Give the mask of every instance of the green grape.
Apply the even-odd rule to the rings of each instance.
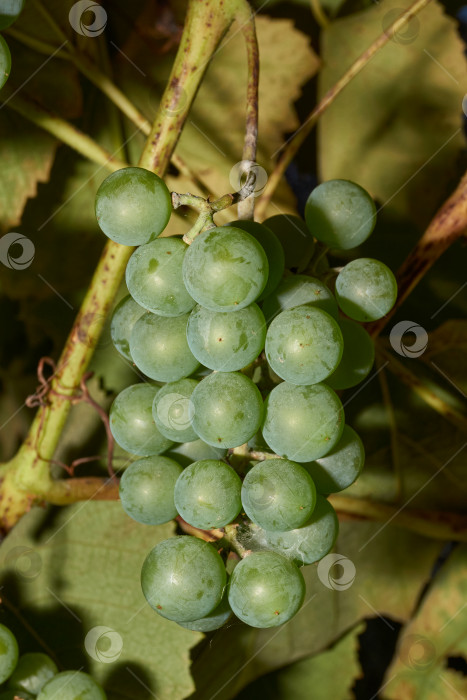
[[[13,689],[9,689],[4,691],[5,692],[0,692],[0,700],[36,700],[37,695],[33,695],[26,691],[17,688]]]
[[[273,294],[264,301],[262,306],[263,312],[268,323],[278,314],[282,311],[306,304],[315,306],[329,313],[334,319],[338,320],[339,316],[337,303],[332,293],[326,285],[318,279],[304,275],[292,275],[283,280]]]
[[[229,226],[210,229],[197,236],[186,252],[183,263],[183,276],[188,293],[201,305],[213,311],[231,312],[240,310],[255,301],[264,289],[268,278],[268,263],[265,251],[255,238],[245,231]]]
[[[256,464],[247,474],[243,482],[241,495],[243,507],[249,518],[256,524],[268,531],[279,531],[290,530],[301,526],[308,520],[312,513],[316,502],[316,489],[312,479],[303,467],[286,459],[268,459]]]
[[[344,345],[343,355],[339,364],[335,371],[325,380],[334,390],[342,390],[355,386],[365,379],[370,372],[374,362],[375,351],[373,342],[370,336],[364,328],[358,324],[348,319],[340,319],[338,323],[342,333]]]
[[[71,670],[59,673],[46,683],[37,697],[38,700],[107,700],[107,696],[101,686],[85,672]]]
[[[0,31],[2,31],[13,24],[18,18],[24,8],[25,0],[2,0],[0,10]]]
[[[291,383],[301,385],[315,384],[327,378],[337,367],[341,359],[344,345],[341,331],[336,321],[327,313],[321,309],[312,306],[304,305],[281,312],[272,322],[267,332],[265,349],[268,362],[271,367],[278,376]]]
[[[365,241],[373,231],[376,221],[376,206],[369,193],[356,183],[345,180],[336,179],[327,181],[314,188],[309,196],[305,208],[305,218],[307,226],[314,236],[331,248],[347,250],[356,247]]]
[[[397,297],[397,282],[391,270],[382,262],[369,258],[361,258],[349,262],[338,275],[336,281],[336,295],[339,306],[346,315],[355,320],[363,322],[378,320],[387,314],[394,305]]]
[[[161,316],[174,317],[187,313],[193,308],[196,302],[187,292],[182,278],[182,264],[188,246],[180,239],[172,237],[162,237],[141,246],[130,257],[126,270],[126,284],[131,295],[141,306],[150,311]]]
[[[188,622],[182,622],[178,623],[180,626],[190,630],[206,633],[216,630],[223,626],[232,616],[232,610],[228,601],[228,596],[226,592],[218,606],[208,615],[200,619]]]
[[[152,456],[139,459],[126,468],[120,480],[119,492],[122,507],[129,516],[138,522],[149,525],[157,525],[165,523],[175,518],[178,514],[174,501],[174,490],[176,482],[182,472],[181,466],[175,461],[164,456]]]
[[[11,56],[9,48],[7,43],[4,38],[0,34],[0,89],[4,86],[10,74],[11,68]]]
[[[223,527],[233,521],[239,513],[242,507],[241,494],[242,483],[239,477],[231,466],[219,460],[203,460],[194,463],[185,469],[179,477],[175,486],[175,505],[179,514],[189,524],[202,529],[210,529]]]
[[[182,444],[176,444],[166,452],[166,456],[174,459],[182,465],[182,467],[186,467],[197,461],[209,459],[219,460],[224,458],[227,453],[227,449],[212,446],[200,439]]]
[[[301,270],[305,269],[313,254],[315,243],[310,232],[302,219],[296,216],[287,214],[279,214],[266,219],[262,224],[270,229],[278,238],[283,248],[285,256],[285,268],[297,268]]]
[[[221,602],[226,583],[226,571],[221,557],[211,544],[191,536],[177,536],[161,542],[153,548],[144,561],[141,574],[141,581],[143,593],[151,607],[164,617],[177,622],[187,622],[197,620],[210,614]]]
[[[123,245],[134,246],[145,244],[157,237],[166,227],[172,211],[171,195],[166,185],[157,175],[146,169],[137,167],[126,167],[111,174],[102,182],[96,194],[95,211],[98,223],[102,231],[112,240]]]
[[[186,337],[188,314],[176,317],[165,317],[147,313],[136,322],[130,336],[130,352],[136,366],[145,374],[152,379],[162,382],[173,382],[190,375],[199,367],[199,363],[190,350]]]
[[[187,327],[187,338],[189,347],[200,363],[211,369],[225,372],[239,370],[251,363],[256,359],[263,349],[266,335],[266,325],[263,314],[257,305],[253,303],[235,313],[215,312],[200,306],[196,307],[189,316]]]
[[[218,372],[210,375],[201,381],[192,394],[192,399],[194,412],[192,424],[200,438],[210,445],[229,448],[244,444],[255,434],[260,427],[263,415],[263,402],[257,386],[246,376],[238,373],[228,373]]]
[[[16,638],[9,628],[0,623],[0,684],[7,680],[11,675],[15,669],[18,661],[18,646]]]
[[[193,411],[191,399],[192,394],[199,381],[192,379],[185,378],[165,385],[157,392],[153,405],[153,415],[155,423],[161,433],[169,439],[179,443],[197,440],[198,437],[191,424],[192,415]]]
[[[58,669],[55,663],[48,655],[41,653],[27,653],[20,656],[16,667],[8,682],[8,687],[14,689],[28,692],[36,696],[45,684],[54,676],[58,673]]]
[[[129,452],[137,455],[148,456],[160,454],[170,447],[172,442],[160,433],[155,424],[152,414],[152,404],[159,387],[155,387],[150,384],[141,383],[128,387],[118,394],[110,408],[109,419],[111,432],[118,445]]]
[[[325,384],[317,384],[310,386],[297,386],[283,381],[271,391],[265,402],[265,417],[263,427],[263,436],[270,448],[277,454],[297,462],[307,462],[323,456],[332,450],[341,437],[344,425],[344,414],[341,402],[333,390]]]
[[[275,233],[265,225],[260,223],[248,220],[235,220],[228,225],[245,231],[254,237],[264,249],[268,260],[269,272],[268,280],[265,287],[258,300],[262,300],[274,291],[279,283],[284,273],[285,265],[285,259],[284,250],[281,243]]]
[[[275,552],[261,551],[251,553],[239,562],[233,571],[229,584],[229,603],[235,615],[248,625],[258,628],[265,628],[279,626],[293,617],[298,611],[302,605],[305,593],[305,582],[301,573],[295,565],[286,558]]]
[[[115,347],[121,355],[132,363],[132,358],[130,354],[129,343],[131,332],[136,321],[145,313],[145,309],[140,306],[130,295],[126,295],[118,304],[115,308],[112,315],[110,329],[111,338]]]
[[[328,494],[341,491],[354,483],[363,469],[365,458],[364,448],[361,440],[357,433],[349,426],[345,425],[342,435],[338,443],[328,454],[312,462],[303,465],[312,477],[318,491],[322,494]]]
[[[281,532],[263,532],[264,546],[268,547],[292,560],[298,566],[310,564],[323,558],[333,547],[337,538],[339,527],[337,515],[331,504],[322,496],[318,494],[315,508],[311,517],[305,525],[297,529]]]

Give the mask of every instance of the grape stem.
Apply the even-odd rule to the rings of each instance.
[[[282,147],[282,152],[269,178],[264,192],[257,205],[257,216],[260,220],[264,217],[269,203],[287,168],[321,116],[343,90],[362,69],[366,66],[379,50],[385,46],[412,18],[428,5],[431,0],[417,0],[398,17],[355,61],[334,86],[329,89],[318,104],[295,133]]]
[[[171,192],[173,209],[177,209],[181,206],[189,206],[195,209],[199,212],[196,222],[184,236],[183,239],[188,245],[192,243],[195,237],[205,230],[215,227],[214,214],[235,204],[241,202],[250,197],[254,191],[255,183],[256,179],[254,171],[250,170],[245,183],[238,192],[226,194],[216,200],[212,201],[206,198],[188,193],[183,193]]]

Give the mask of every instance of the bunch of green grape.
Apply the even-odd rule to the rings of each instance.
[[[26,0],[3,0],[0,5],[0,32],[13,24],[18,18],[24,7]],[[10,74],[11,68],[11,54],[7,42],[0,33],[0,89],[4,86]]]
[[[320,279],[305,272],[328,247],[346,249],[359,245],[369,236],[375,226],[376,208],[367,192],[354,183],[341,180],[327,181],[312,191],[306,206],[306,223],[296,217],[277,215],[262,223],[239,221],[204,231],[188,246],[178,237],[159,237],[171,216],[171,198],[161,178],[141,168],[124,168],[108,177],[97,192],[96,211],[101,229],[115,242],[139,246],[131,256],[125,273],[129,294],[116,306],[111,323],[111,336],[117,350],[149,379],[127,388],[117,396],[110,410],[110,427],[117,444],[138,458],[123,472],[120,484],[120,501],[127,514],[138,522],[156,526],[178,516],[196,529],[230,532],[237,527],[238,543],[247,554],[227,574],[225,537],[218,546],[187,534],[158,543],[143,562],[142,587],[148,602],[159,614],[192,630],[211,631],[223,625],[233,613],[251,627],[275,627],[290,619],[302,605],[306,585],[299,567],[319,561],[333,548],[338,532],[338,518],[327,496],[350,486],[362,470],[365,450],[357,433],[344,423],[343,405],[336,391],[353,387],[368,376],[374,361],[374,348],[370,336],[358,322],[382,318],[395,303],[397,289],[394,275],[382,262],[364,257],[345,264],[335,279],[335,293]],[[238,467],[233,452],[248,442],[262,444],[265,459]],[[306,274],[294,274],[289,268],[298,268]]]
[[[20,656],[16,638],[9,628],[0,623],[0,700],[52,700],[52,698],[63,700],[80,700],[84,697],[88,700],[106,700],[106,694],[99,684],[84,672],[72,670],[59,672],[55,662],[47,655],[43,653],[26,653]]]

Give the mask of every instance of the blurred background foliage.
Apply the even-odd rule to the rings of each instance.
[[[25,517],[0,547],[0,561],[4,572],[2,620],[11,625],[26,650],[51,649],[64,667],[84,667],[105,683],[110,698],[222,700],[270,697],[280,700],[374,699],[401,700],[451,700],[467,696],[467,611],[467,546],[427,539],[390,524],[344,521],[335,550],[354,561],[357,579],[347,591],[325,589],[312,566],[306,568],[308,599],[300,614],[279,631],[256,630],[235,622],[207,638],[177,627],[150,612],[140,593],[138,572],[148,548],[174,531],[172,526],[149,528],[129,521],[117,504],[90,503],[63,509],[35,509]],[[60,52],[34,73],[47,58],[7,31],[14,65],[0,112],[0,234],[14,230],[34,240],[34,264],[19,272],[0,265],[0,419],[1,459],[11,458],[25,436],[32,414],[23,401],[36,389],[36,365],[42,356],[58,357],[104,244],[92,211],[95,192],[107,172],[82,158],[12,110],[8,96],[19,88],[22,96],[73,122],[114,154],[135,164],[145,139]],[[287,171],[287,177],[270,205],[269,213],[302,212],[307,195],[318,181],[336,177],[353,179],[371,191],[379,210],[376,233],[351,256],[377,257],[396,270],[467,167],[463,101],[466,88],[465,42],[467,13],[461,2],[433,2],[379,53],[328,110]],[[344,393],[347,420],[362,436],[368,456],[363,476],[344,494],[418,508],[466,512],[467,343],[465,241],[460,240],[438,261],[393,320],[411,319],[429,332],[428,350],[417,359],[397,358],[405,370],[463,419],[453,424],[408,387],[391,361],[381,370],[386,354],[378,355],[378,375],[360,390]],[[255,0],[261,57],[259,163],[270,173],[284,139],[294,132],[319,99],[407,4],[406,0]],[[71,0],[49,0],[46,7],[75,46],[111,76],[149,120],[154,116],[179,39],[186,4],[181,0],[116,0],[104,3],[109,19],[103,35],[92,40],[73,33],[67,20]],[[243,40],[234,26],[215,57],[176,150],[213,196],[232,190],[228,173],[241,158],[246,70]],[[91,394],[107,407],[117,392],[138,379],[134,370],[112,347],[107,327],[92,360]],[[77,457],[105,453],[105,435],[97,414],[83,405],[74,407],[56,458],[68,464]],[[115,665],[101,664],[87,657],[82,643],[87,630],[98,623],[118,630],[124,640],[123,653]],[[61,43],[36,4],[30,1],[14,29],[57,48]],[[18,556],[26,551],[38,558],[38,573],[31,577],[21,572]],[[173,166],[167,182],[176,191],[197,191]],[[182,233],[189,227],[190,213],[173,214],[168,233]],[[103,461],[81,467],[86,473],[105,474]],[[220,223],[236,217],[229,209],[218,217]],[[347,252],[331,258],[334,265],[344,264]],[[382,354],[391,350],[386,337],[379,341]],[[72,614],[57,603],[58,595]]]

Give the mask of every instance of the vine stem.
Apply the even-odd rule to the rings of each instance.
[[[320,117],[350,82],[391,39],[401,29],[409,23],[411,19],[428,5],[431,0],[417,0],[398,17],[355,61],[340,79],[328,91],[295,133],[282,147],[282,152],[269,178],[264,192],[257,205],[257,216],[261,219],[265,217],[267,207],[278,185],[288,166],[314,127]]]
[[[32,423],[25,441],[13,459],[0,467],[0,522],[5,530],[10,529],[35,502],[52,499],[57,503],[61,499],[69,502],[80,500],[83,492],[91,499],[93,493],[98,497],[97,489],[107,492],[102,480],[98,486],[91,480],[52,480],[50,465],[71,406],[70,399],[77,388],[86,369],[123,276],[132,248],[109,241],[105,247],[50,384],[52,390],[45,405],[40,407]],[[140,165],[162,176],[167,168],[196,93],[213,53],[233,20],[239,8],[244,9],[244,0],[227,0],[223,3],[211,0],[201,3],[196,0],[190,0],[181,41],[157,115],[140,159]]]

